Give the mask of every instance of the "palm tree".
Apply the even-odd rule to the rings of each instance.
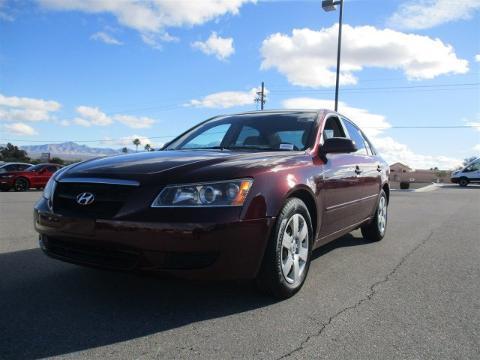
[[[136,152],[138,152],[138,147],[141,143],[140,139],[136,138],[133,140],[133,143],[136,147]]]
[[[151,148],[150,144],[146,144],[144,147],[144,149],[148,152],[149,150],[150,152],[152,148]]]

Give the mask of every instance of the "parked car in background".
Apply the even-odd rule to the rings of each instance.
[[[13,189],[16,191],[25,191],[31,188],[38,188],[36,189],[44,188],[50,178],[56,171],[63,166],[56,164],[45,163],[45,164],[32,165],[23,171],[17,171],[0,173],[0,191],[6,191]]]
[[[34,210],[34,225],[40,236],[40,246],[47,255],[64,261],[91,266],[122,270],[164,271],[189,278],[255,278],[260,289],[280,298],[290,297],[301,288],[308,273],[312,250],[359,227],[364,237],[372,242],[384,238],[387,224],[387,208],[389,199],[388,166],[359,128],[347,118],[333,111],[289,110],[252,112],[212,118],[183,133],[159,151],[116,156],[91,160],[64,168],[51,178]]]
[[[28,163],[10,162],[5,162],[0,164],[0,174],[8,172],[22,171],[34,165]]]
[[[460,186],[465,187],[470,183],[480,183],[480,157],[471,162],[466,166],[462,169],[453,172],[451,176],[451,183],[458,183]]]

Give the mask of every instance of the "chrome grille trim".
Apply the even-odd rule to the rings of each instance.
[[[140,182],[133,180],[114,179],[106,178],[63,178],[58,180],[58,182],[63,183],[83,183],[104,184],[115,185],[132,186],[136,187],[140,186]]]

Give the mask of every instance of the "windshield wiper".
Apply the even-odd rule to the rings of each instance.
[[[268,151],[272,151],[276,149],[266,147],[256,146],[228,146],[230,147],[226,147],[226,149],[231,150],[253,150]]]
[[[227,149],[226,147],[218,146],[211,146],[209,147],[188,148],[181,148],[177,150],[203,150],[218,149],[222,150]]]

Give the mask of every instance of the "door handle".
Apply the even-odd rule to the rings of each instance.
[[[357,165],[355,169],[355,173],[358,175],[359,175],[363,172],[362,171],[358,165]]]
[[[377,171],[380,172],[382,171],[382,167],[379,165],[377,165]]]

